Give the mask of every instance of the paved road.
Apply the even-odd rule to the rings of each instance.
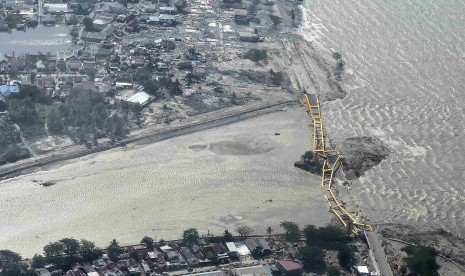
[[[366,232],[366,236],[371,250],[375,260],[378,268],[379,276],[393,276],[392,272],[388,263],[387,260],[383,247],[382,247],[380,239],[378,235],[375,231],[370,231],[372,232]]]

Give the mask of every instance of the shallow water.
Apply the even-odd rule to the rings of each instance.
[[[362,208],[372,220],[379,223],[392,222],[443,227],[465,238],[465,158],[463,154],[465,133],[465,27],[465,2],[460,0],[436,1],[431,0],[393,1],[333,1],[311,0],[305,2],[304,16],[307,22],[301,31],[307,39],[323,48],[341,52],[346,62],[346,77],[357,81],[346,84],[349,91],[347,98],[324,104],[322,110],[327,129],[336,143],[340,143],[347,137],[364,135],[378,137],[390,146],[392,154],[378,166],[368,172],[352,186]]]
[[[332,217],[322,196],[324,191],[319,185],[320,179],[294,167],[293,164],[310,144],[309,120],[303,108],[296,108],[205,131],[179,137],[153,144],[125,150],[117,149],[71,161],[46,171],[41,171],[0,182],[0,248],[8,248],[29,256],[41,251],[43,246],[64,237],[83,238],[94,241],[100,246],[105,246],[114,237],[123,244],[137,243],[145,235],[158,239],[180,238],[184,229],[196,226],[203,235],[208,232],[220,234],[226,229],[234,232],[239,225],[248,225],[263,234],[269,225],[278,232],[280,220],[289,220],[304,224],[326,225]],[[54,186],[44,187],[39,184],[46,181],[58,182]],[[244,156],[242,147],[252,150]]]
[[[35,28],[29,28],[25,31],[17,31],[13,29],[11,33],[5,32],[0,32],[0,53],[11,55],[11,54],[20,55],[29,53],[34,54],[38,52],[46,53],[49,52],[54,54],[58,51],[66,51],[71,44],[70,28],[65,26],[55,26],[51,27],[43,26],[39,26]]]

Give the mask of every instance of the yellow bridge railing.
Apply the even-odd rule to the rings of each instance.
[[[339,152],[333,149],[326,149],[324,127],[319,103],[317,95],[311,94],[304,94],[304,100],[306,109],[312,120],[313,124],[313,144],[312,148],[313,152],[324,159],[324,162],[322,172],[321,185],[327,188],[327,194],[324,196],[331,210],[345,227],[350,227],[353,234],[357,235],[364,231],[373,231],[373,227],[367,224],[358,221],[363,217],[360,211],[354,214],[350,213],[337,198],[333,190],[333,186],[335,174],[339,168],[341,163]]]

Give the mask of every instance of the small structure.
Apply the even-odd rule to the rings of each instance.
[[[154,97],[150,95],[145,92],[138,92],[127,100],[129,102],[130,102],[138,104],[142,107],[150,103],[150,101],[154,99]],[[164,252],[166,252],[165,250],[161,249]],[[167,252],[172,252],[173,251],[169,251]]]
[[[51,14],[46,14],[43,19],[43,21],[42,21],[44,25],[55,25],[56,21],[56,16]]]
[[[260,42],[261,40],[259,36],[257,34],[248,32],[240,32],[238,33],[239,37],[239,40],[243,42],[254,42],[252,43]]]
[[[244,242],[238,241],[240,242],[234,242],[235,245],[240,256],[246,256],[251,254],[250,250],[248,248]]]
[[[246,267],[238,268],[234,268],[232,271],[234,276],[272,276],[270,269],[263,267],[265,266],[260,265],[258,266]]]
[[[172,15],[165,14],[161,14],[159,17],[159,20],[160,24],[165,25],[174,25],[175,21],[175,17]]]
[[[177,14],[178,11],[176,7],[160,7],[159,10],[160,14],[167,14],[172,15]]]
[[[210,272],[205,272],[197,273],[194,275],[199,276],[224,276],[224,273],[221,271],[208,271]]]
[[[249,21],[249,15],[247,10],[243,9],[235,9],[234,12],[234,18],[237,23],[247,24]]]
[[[44,10],[46,14],[62,14],[69,13],[70,11],[68,8],[68,4],[56,3],[45,3],[44,6]]]
[[[282,275],[287,276],[297,276],[302,274],[303,266],[299,261],[291,260],[278,260],[276,264],[276,267],[281,271]]]
[[[20,87],[16,84],[8,85],[10,84],[0,85],[0,92],[2,96],[7,97],[14,96],[18,96],[20,92]]]
[[[357,275],[362,276],[366,276],[370,275],[369,271],[367,266],[357,266]]]
[[[178,63],[178,68],[181,70],[191,70],[193,69],[193,65],[191,61],[182,61]]]

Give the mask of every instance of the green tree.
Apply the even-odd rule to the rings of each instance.
[[[10,250],[0,250],[0,264],[3,265],[12,264],[17,263],[21,261],[21,255],[20,255],[17,253]]]
[[[129,130],[126,124],[127,120],[124,116],[120,116],[116,114],[113,114],[113,115],[107,118],[104,123],[104,128],[107,135],[112,141],[117,141],[123,139],[129,132]]]
[[[52,242],[54,243],[50,243],[43,248],[44,254],[47,261],[47,262],[56,264],[61,267],[63,266],[63,262],[64,246],[62,243],[58,242]]]
[[[96,247],[94,242],[82,239],[80,243],[81,256],[85,262],[92,262],[98,259],[102,256],[103,252],[102,250]]]
[[[153,250],[154,248],[154,242],[153,238],[146,236],[144,236],[141,241],[141,243],[146,244],[146,245],[149,250]]]
[[[237,228],[239,229],[235,230],[240,234],[238,235],[244,236],[248,236],[253,233],[253,229],[245,225],[243,225]]]
[[[345,245],[339,248],[337,255],[338,261],[340,266],[345,269],[348,270],[354,265],[356,261],[354,252],[353,251],[349,246]]]
[[[198,240],[199,236],[198,230],[195,228],[189,228],[183,232],[183,240],[186,242],[196,242]]]
[[[16,123],[20,125],[32,125],[37,122],[38,116],[34,102],[29,98],[23,99],[11,99],[9,102],[9,112],[11,120]]]
[[[278,86],[280,85],[283,80],[284,76],[285,75],[281,72],[276,72],[272,69],[269,70],[270,79],[273,85]]]
[[[298,256],[301,260],[303,264],[305,269],[315,271],[322,271],[324,270],[326,265],[324,261],[324,259],[325,255],[321,248],[314,246],[306,246],[301,248],[298,252]]]
[[[415,275],[428,276],[433,276],[437,275],[437,271],[439,266],[436,262],[437,251],[434,248],[421,246],[413,246],[409,245],[401,249],[409,255],[405,260],[407,264],[410,269]]]
[[[183,92],[181,86],[179,79],[176,79],[175,81],[171,83],[170,87],[170,91],[172,95],[182,95]]]
[[[326,272],[327,276],[340,276],[340,272],[338,268],[334,266],[329,266]]]
[[[49,132],[54,134],[59,133],[63,130],[63,113],[60,107],[62,105],[54,105],[49,108],[46,113],[46,122]]]
[[[83,22],[84,26],[86,31],[93,31],[93,23],[92,19],[88,17],[84,17]]]
[[[306,238],[307,244],[312,245],[319,245],[326,248],[336,247],[345,241],[345,237],[344,233],[340,228],[333,226],[328,226],[317,228],[312,225],[306,225],[304,229],[304,233]]]
[[[226,229],[224,232],[223,237],[223,241],[226,242],[231,242],[235,240],[233,235]]]
[[[80,257],[78,256],[80,249],[80,245],[79,241],[73,238],[64,238],[59,241],[63,246],[63,254],[64,268],[67,269],[71,268],[72,265],[79,261]]]
[[[108,255],[111,260],[115,262],[118,261],[118,256],[123,253],[123,251],[120,247],[118,242],[114,239],[113,239],[107,248]]]
[[[41,268],[45,266],[47,262],[45,257],[44,256],[39,254],[35,254],[32,259],[32,264],[31,264],[33,268]]]
[[[285,236],[286,240],[291,241],[289,242],[294,242],[298,241],[300,237],[299,230],[299,225],[294,222],[286,221],[282,221],[280,224],[280,225],[285,231]]]
[[[267,227],[266,231],[269,237],[270,238],[273,231],[274,230],[270,227]]]

